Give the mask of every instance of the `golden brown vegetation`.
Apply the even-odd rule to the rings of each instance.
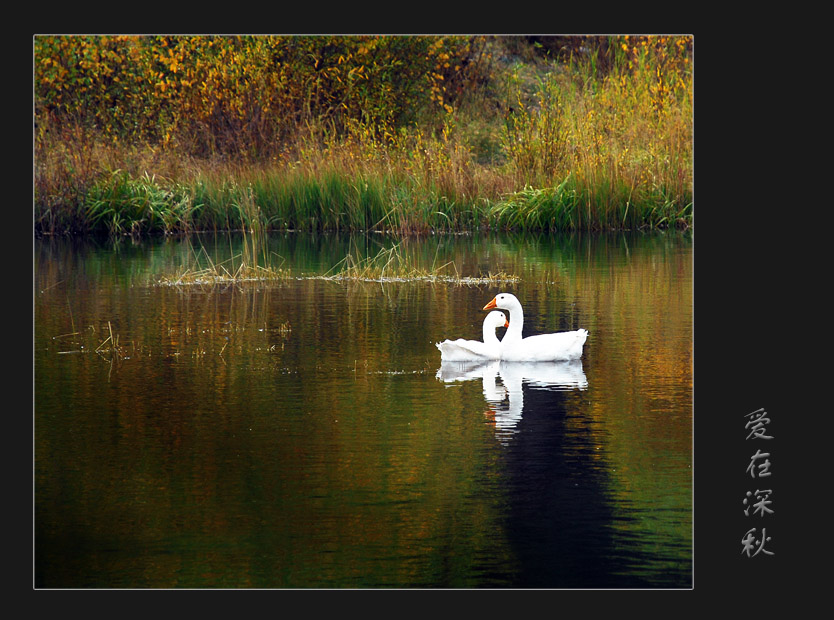
[[[239,228],[246,225],[235,205],[249,196],[258,206],[268,229],[456,230],[481,228],[568,229],[688,226],[692,218],[692,37],[368,37],[126,37],[35,37],[35,228],[42,233],[104,230],[114,234]]]

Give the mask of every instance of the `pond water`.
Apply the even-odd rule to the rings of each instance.
[[[49,588],[690,588],[692,583],[692,358],[693,354],[692,239],[687,233],[543,236],[446,235],[423,238],[284,234],[269,237],[269,254],[294,276],[271,282],[168,286],[159,282],[200,258],[217,264],[241,254],[240,238],[205,234],[183,239],[84,241],[45,238],[34,242],[34,585]],[[581,361],[558,364],[490,364],[479,367],[442,363],[435,343],[447,338],[480,339],[484,305],[502,290],[516,294],[525,309],[524,335],[585,328],[590,332]],[[395,246],[410,263],[462,276],[516,275],[516,282],[378,282],[317,279],[350,253],[365,257]]]

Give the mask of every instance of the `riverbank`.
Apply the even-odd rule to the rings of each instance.
[[[168,38],[100,37],[80,41],[60,36],[36,46],[36,106],[34,227],[37,234],[177,234],[200,230],[231,230],[256,226],[271,230],[378,230],[406,232],[480,230],[606,230],[692,226],[692,100],[691,37],[544,38],[542,43],[527,37],[454,39],[444,38],[316,37],[283,41],[273,37],[236,38],[214,37]],[[312,45],[318,96],[292,81],[310,69],[300,57],[286,55],[287,46]],[[403,59],[420,57],[431,66],[404,78],[399,73],[371,74],[377,66],[401,67]],[[219,82],[213,71],[232,67],[249,76],[246,89]],[[136,101],[120,93],[138,91],[146,81],[161,80]],[[118,76],[134,76],[115,97],[111,88]],[[371,101],[372,92],[398,89],[399,96]],[[214,103],[203,110],[198,95],[216,91]],[[212,78],[215,89],[195,91],[197,81]],[[221,46],[216,56],[205,56],[207,39]],[[72,64],[85,70],[74,73],[54,70]],[[280,78],[284,100],[276,101],[276,79]],[[351,80],[353,88],[336,92],[336,85]],[[405,50],[391,47],[399,39],[412,46]],[[321,76],[322,66],[332,71],[326,83]],[[335,51],[323,39],[342,46]]]

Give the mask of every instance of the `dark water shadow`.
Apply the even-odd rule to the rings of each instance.
[[[542,364],[515,364],[497,361],[478,364],[443,363],[436,377],[445,382],[481,380],[485,400],[494,414],[495,437],[502,446],[505,480],[504,493],[507,503],[505,531],[519,566],[507,588],[630,588],[689,587],[688,573],[673,573],[659,579],[655,571],[643,570],[656,559],[646,551],[646,538],[629,527],[635,520],[632,508],[612,494],[613,479],[609,472],[611,465],[594,437],[605,430],[582,409],[582,394],[589,386],[580,361]]]

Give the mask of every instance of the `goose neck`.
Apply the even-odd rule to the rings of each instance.
[[[491,326],[486,321],[483,326],[483,342],[488,344],[497,343],[498,341],[495,326]]]
[[[516,307],[508,308],[510,316],[509,321],[509,326],[506,333],[505,340],[509,337],[512,339],[521,339],[523,327],[523,313],[521,309]]]

